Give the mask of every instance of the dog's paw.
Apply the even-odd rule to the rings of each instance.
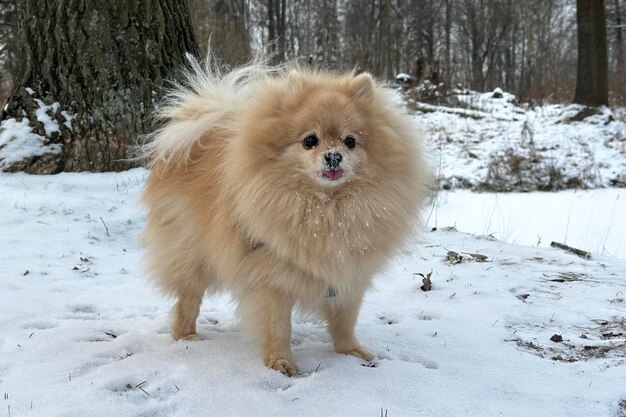
[[[372,361],[375,357],[374,353],[369,349],[365,347],[361,346],[359,346],[353,349],[342,351],[338,351],[338,353],[355,356],[367,361]]]
[[[288,359],[282,358],[271,358],[264,364],[268,367],[275,370],[287,375],[292,376],[298,373],[298,368],[293,361]]]
[[[175,340],[186,341],[200,341],[204,339],[196,333],[190,333],[192,334],[182,335],[178,335],[172,334],[172,336]]]

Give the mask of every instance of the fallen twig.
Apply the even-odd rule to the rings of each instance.
[[[487,262],[488,257],[485,255],[478,253],[472,253],[464,252],[462,253],[470,255],[474,260],[475,260],[478,262]]]
[[[551,247],[561,249],[575,254],[580,257],[587,259],[591,259],[591,254],[588,252],[572,247],[568,245],[553,241],[550,245]]]

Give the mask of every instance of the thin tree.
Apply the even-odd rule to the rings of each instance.
[[[275,63],[279,63],[285,61],[286,43],[286,0],[267,0],[267,13],[268,21],[267,25],[268,29],[268,41],[272,55],[272,59]]]
[[[620,8],[620,4],[619,0],[614,0],[615,27],[615,41],[616,67],[619,71],[623,71],[624,61],[624,46],[623,35],[622,35],[624,27],[622,21]]]
[[[577,78],[574,102],[580,104],[594,107],[608,104],[608,55],[604,0],[577,0],[578,52]]]
[[[23,125],[26,120],[35,138],[40,138],[43,151],[7,166],[6,161],[3,165],[4,170],[23,170],[34,173],[54,173],[62,171],[105,171],[126,169],[134,164],[128,158],[137,136],[150,129],[149,116],[161,93],[160,87],[173,69],[183,63],[187,52],[196,53],[197,48],[186,1],[172,0],[135,1],[117,0],[80,2],[56,0],[21,0],[18,4],[18,46],[22,54],[20,71],[11,97],[2,115],[3,120]]]

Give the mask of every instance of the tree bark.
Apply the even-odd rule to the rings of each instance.
[[[452,13],[453,7],[452,0],[445,0],[445,20],[444,27],[445,33],[444,62],[444,70],[442,71],[444,80],[448,85],[452,84],[451,54],[451,45],[452,23]]]
[[[575,97],[575,103],[594,107],[608,104],[608,56],[604,0],[577,0],[578,52],[577,77]]]
[[[63,171],[118,171],[137,165],[136,161],[129,160],[136,138],[150,129],[149,116],[161,94],[160,88],[173,69],[184,63],[186,53],[197,54],[197,48],[186,1],[174,0],[20,0],[18,7],[19,44],[23,54],[21,70],[11,97],[2,115],[2,120],[26,118],[34,133],[44,138],[44,144],[54,144],[60,152],[31,157],[4,168],[11,171],[22,170],[33,173],[48,174]],[[43,123],[44,113],[57,125],[56,131]]]
[[[285,39],[286,19],[286,0],[267,0],[268,24],[268,42],[270,42],[270,50],[272,54],[272,63],[277,64],[285,61],[286,43]]]
[[[619,0],[614,0],[615,16],[616,36],[615,40],[616,46],[615,45],[616,57],[616,67],[619,71],[623,71],[624,61],[624,46],[622,32],[622,24],[621,15],[620,4]]]

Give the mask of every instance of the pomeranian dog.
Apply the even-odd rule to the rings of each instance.
[[[321,315],[327,322],[335,351],[372,361],[374,354],[360,343],[354,331],[363,297],[373,276],[404,243],[419,219],[420,205],[427,191],[428,174],[420,146],[420,138],[411,118],[392,91],[376,83],[370,74],[342,74],[289,66],[276,67],[254,63],[227,73],[193,62],[184,83],[176,85],[158,111],[164,125],[149,137],[145,147],[151,169],[143,197],[148,207],[147,223],[143,234],[149,274],[160,288],[176,298],[171,335],[176,339],[197,340],[196,323],[204,294],[224,290],[232,292],[242,324],[259,342],[265,366],[290,375],[299,372],[290,348],[292,311],[295,305]]]

